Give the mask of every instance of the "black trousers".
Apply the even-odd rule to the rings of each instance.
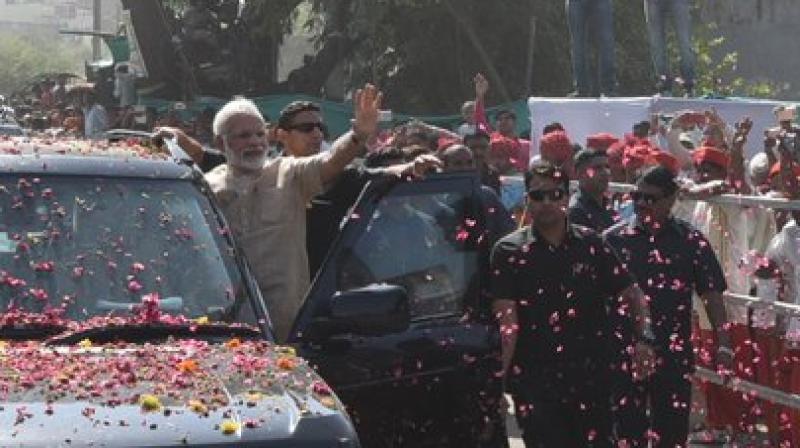
[[[631,391],[632,395],[626,400],[627,407],[621,407],[618,412],[617,431],[620,439],[626,439],[632,447],[647,447],[648,433],[654,440],[653,447],[664,448],[686,447],[689,429],[689,420],[691,409],[691,384],[688,373],[683,369],[663,369],[658,371],[646,381],[635,384]],[[644,411],[649,408],[649,415]]]
[[[607,368],[598,369],[593,365],[585,365],[576,370],[574,365],[562,366],[540,366],[524,383],[514,387],[511,393],[514,400],[516,417],[526,448],[609,448],[613,446],[611,430],[610,388]]]

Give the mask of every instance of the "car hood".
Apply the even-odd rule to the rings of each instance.
[[[72,347],[51,347],[36,343],[17,344],[0,342],[0,429],[0,446],[153,446],[233,444],[266,446],[329,446],[332,441],[342,441],[342,446],[356,446],[354,432],[340,402],[330,389],[303,360],[295,356],[293,349],[262,342],[234,340],[221,345],[192,340],[169,341],[163,344],[119,344],[96,346],[87,341]]]

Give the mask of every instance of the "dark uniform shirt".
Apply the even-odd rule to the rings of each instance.
[[[323,262],[333,242],[339,234],[341,224],[348,211],[354,204],[359,195],[370,180],[387,176],[379,174],[377,170],[373,171],[352,164],[344,170],[327,190],[313,199],[307,211],[307,234],[306,241],[311,275],[313,279]]]
[[[726,288],[725,276],[711,246],[703,234],[687,223],[671,217],[655,236],[637,222],[618,224],[607,231],[604,236],[609,245],[615,250],[626,267],[636,278],[639,286],[649,299],[651,318],[656,339],[656,353],[666,363],[665,367],[671,367],[683,370],[691,370],[693,363],[691,336],[692,292],[702,294],[711,291],[723,292]]]
[[[614,225],[619,219],[618,215],[610,205],[610,201],[604,199],[603,204],[598,204],[594,198],[579,188],[578,191],[570,199],[568,216],[571,223],[588,227],[598,232],[602,232]]]
[[[499,241],[492,251],[491,264],[493,278],[490,287],[490,296],[496,300],[511,300],[516,302],[519,328],[511,373],[521,379],[536,377],[536,372],[549,365],[563,365],[567,370],[589,359],[601,365],[607,356],[607,341],[611,337],[608,326],[608,311],[611,299],[618,296],[634,282],[613,252],[594,231],[581,226],[569,225],[565,239],[558,248],[551,245],[530,226],[512,233]]]

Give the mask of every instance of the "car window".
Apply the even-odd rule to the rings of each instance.
[[[471,205],[468,197],[457,193],[426,193],[413,195],[389,195],[383,198],[369,218],[369,223],[353,245],[343,251],[337,267],[337,290],[344,291],[378,283],[387,283],[405,287],[409,295],[412,317],[421,318],[445,314],[456,314],[461,312],[465,295],[475,286],[478,254],[474,243],[469,236]]]
[[[81,320],[100,315],[128,312],[146,294],[159,294],[161,306],[168,313],[193,318],[207,317],[230,320],[234,302],[244,292],[231,255],[210,204],[189,181],[61,176],[2,176],[0,183],[0,309],[19,308],[32,312],[61,308],[70,319]]]

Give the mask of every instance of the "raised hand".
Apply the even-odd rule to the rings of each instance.
[[[383,94],[373,84],[366,84],[363,89],[359,89],[355,92],[353,97],[354,111],[353,130],[359,140],[365,142],[377,135],[378,129],[380,110],[383,98]]]
[[[489,89],[489,83],[487,79],[480,73],[475,75],[473,80],[475,88],[476,97],[481,99],[484,98]]]
[[[747,140],[748,136],[751,131],[753,126],[753,122],[749,117],[745,117],[741,122],[736,123],[736,133],[734,137],[734,146],[742,146]]]

